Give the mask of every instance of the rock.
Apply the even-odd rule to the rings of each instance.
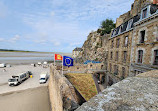
[[[75,59],[76,63],[82,63],[86,61],[87,60],[99,61],[103,62],[105,60],[102,58],[105,58],[105,52],[104,48],[106,44],[105,44],[108,39],[109,35],[101,36],[100,36],[99,32],[98,34],[96,30],[95,32],[91,32],[88,36],[86,41],[84,43],[82,47],[83,51],[83,52],[79,54],[77,58]]]

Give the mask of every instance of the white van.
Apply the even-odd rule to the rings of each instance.
[[[48,78],[48,73],[46,72],[42,72],[40,75],[39,83],[42,84],[42,83],[46,83]]]
[[[6,64],[5,63],[1,63],[0,66],[0,68],[2,68],[6,67]]]
[[[14,85],[14,86],[19,84],[23,82],[21,81],[23,81],[29,78],[29,73],[27,72],[23,72],[25,73],[22,73],[18,75],[13,75],[8,81],[9,86]]]

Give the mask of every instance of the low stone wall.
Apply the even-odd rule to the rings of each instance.
[[[72,72],[77,73],[87,73],[87,71],[96,70],[101,70],[105,68],[104,64],[102,63],[89,63],[87,64],[77,64],[73,66],[69,67],[65,66],[64,69],[65,70],[71,72],[69,73],[74,73]]]
[[[50,73],[49,88],[49,92],[51,105],[52,111],[63,111],[64,109],[68,110],[72,110],[76,109],[79,105],[77,104],[81,104],[82,101],[83,103],[83,99],[82,97],[76,90],[70,82],[63,76],[62,75],[60,70],[56,70],[53,65],[52,67],[51,65],[50,69]]]
[[[157,111],[158,107],[158,70],[154,70],[152,71],[146,72],[139,75],[135,77],[130,77],[123,80],[119,82],[104,90],[100,93],[91,99],[76,110],[77,111]]]
[[[78,72],[82,71],[82,72],[86,70],[87,69],[87,65],[81,64],[77,65],[76,65],[69,67],[65,66],[64,69],[70,71],[80,71]]]
[[[63,107],[62,96],[60,89],[61,83],[60,85],[60,81],[61,81],[59,77],[53,77],[55,76],[53,72],[55,71],[51,69],[53,69],[51,66],[50,71],[49,84],[49,88],[48,86],[49,90],[50,100],[52,111],[63,111]],[[55,73],[60,73],[58,72],[57,71],[57,70],[56,69]],[[59,82],[56,82],[57,81]]]

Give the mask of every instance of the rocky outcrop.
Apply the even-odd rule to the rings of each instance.
[[[76,60],[78,63],[82,63],[86,61],[87,60],[101,61],[102,62],[104,61],[105,55],[104,47],[106,43],[106,42],[108,39],[109,35],[100,36],[100,33],[97,33],[97,31],[93,32],[92,32],[88,35],[87,39],[84,43],[82,47],[83,51],[83,52],[79,54],[79,55],[76,59]]]
[[[77,111],[157,111],[158,109],[158,70],[154,70],[149,72],[143,73],[135,77],[130,77],[122,81],[117,83],[106,89],[101,93],[97,95],[91,99],[76,110]]]

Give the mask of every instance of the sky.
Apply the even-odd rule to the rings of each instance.
[[[114,20],[115,23],[117,18],[122,14],[130,10],[132,4],[135,0],[0,0],[0,49],[4,49],[25,50],[33,51],[56,52],[64,52],[71,53],[75,47],[82,47],[82,46],[88,35],[92,31],[97,30],[100,26],[100,22],[108,18]]]

